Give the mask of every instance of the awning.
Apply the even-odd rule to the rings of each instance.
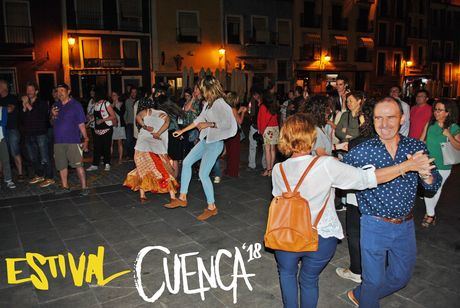
[[[348,38],[345,36],[334,36],[336,46],[337,45],[348,45]]]
[[[321,39],[320,34],[314,33],[306,33],[304,36],[304,43],[315,44],[319,44],[321,43]]]
[[[360,37],[360,46],[363,47],[370,48],[374,48],[374,42],[372,38],[366,37]]]

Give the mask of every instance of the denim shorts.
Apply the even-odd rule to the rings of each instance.
[[[8,148],[10,152],[10,155],[14,157],[20,154],[20,135],[19,130],[15,129],[8,129],[7,132],[7,138]]]

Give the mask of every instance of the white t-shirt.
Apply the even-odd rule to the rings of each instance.
[[[311,214],[313,224],[321,208],[326,200],[328,193],[332,190],[331,194],[322,217],[318,224],[318,232],[323,238],[334,237],[340,239],[344,238],[343,230],[340,222],[337,216],[334,203],[335,193],[333,188],[361,190],[378,186],[375,173],[375,169],[371,166],[364,170],[343,163],[332,157],[321,157],[309,172],[299,189],[300,195],[309,202]],[[312,160],[314,156],[308,155],[291,158],[282,163],[288,181],[293,191],[303,173]],[[274,166],[272,176],[272,183],[273,187],[272,192],[273,196],[278,196],[287,191],[281,175],[279,163]]]
[[[140,128],[135,148],[135,150],[145,152],[152,152],[156,154],[167,154],[168,146],[168,130],[165,130],[161,135],[161,140],[155,139],[150,132],[142,128]],[[166,115],[166,112],[152,109],[147,110],[148,113],[143,119],[144,124],[147,126],[153,127],[153,131],[156,132],[160,129],[165,122],[164,120],[160,118],[161,113]]]
[[[198,117],[194,121],[194,123],[205,122],[216,122],[216,128],[211,128],[209,127],[202,130],[201,129],[199,137],[201,141],[206,137],[206,143],[211,143],[217,141],[224,140],[232,137],[236,135],[238,127],[231,107],[221,98],[220,98],[213,102],[212,107],[208,108],[209,104],[207,103],[204,104],[203,109]]]

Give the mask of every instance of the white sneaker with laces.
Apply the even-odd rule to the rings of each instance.
[[[92,165],[90,167],[85,170],[88,171],[93,171],[98,170],[98,166]]]
[[[336,271],[337,275],[344,279],[352,280],[353,281],[357,283],[361,283],[362,282],[361,275],[353,273],[347,268],[340,268],[340,267],[336,269]]]
[[[105,164],[104,172],[105,171],[110,171],[111,169],[111,168],[110,164]]]
[[[214,176],[214,179],[213,183],[218,184],[221,182],[221,177],[216,176],[215,178]]]

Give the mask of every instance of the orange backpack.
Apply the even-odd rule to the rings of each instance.
[[[298,190],[306,176],[319,158],[317,155],[305,170],[293,191],[291,191],[290,186],[287,180],[282,164],[280,164],[280,171],[287,190],[287,192],[283,192],[281,196],[274,197],[270,205],[266,232],[264,238],[265,246],[275,250],[294,252],[317,251],[318,247],[318,239],[317,226],[322,216],[330,196],[330,192],[313,225],[311,223],[311,214],[308,201],[301,196]]]

